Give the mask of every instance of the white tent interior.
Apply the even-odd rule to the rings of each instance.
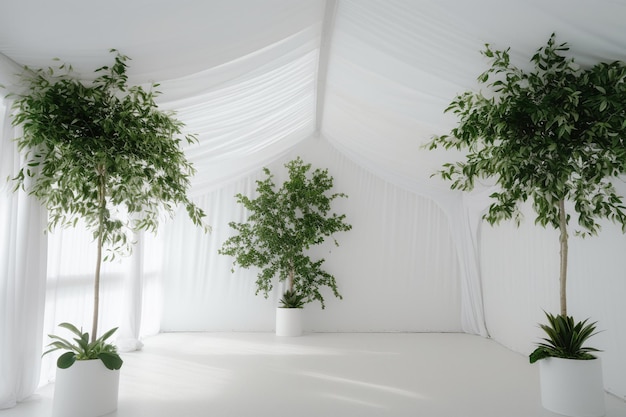
[[[337,281],[344,300],[328,299],[325,311],[313,304],[306,308],[306,330],[312,332],[465,332],[489,337],[513,350],[527,355],[540,335],[537,323],[558,306],[558,232],[535,227],[531,212],[519,229],[510,223],[491,228],[480,219],[489,202],[487,185],[470,195],[457,192],[431,174],[456,155],[421,147],[434,135],[448,133],[456,119],[442,112],[457,93],[477,88],[476,78],[488,65],[480,52],[486,42],[499,49],[510,47],[513,59],[523,66],[554,31],[580,65],[626,59],[625,0],[505,0],[382,0],[235,0],[223,1],[111,0],[104,2],[69,0],[4,0],[0,5],[0,84],[15,89],[14,77],[23,65],[47,68],[55,57],[72,64],[78,74],[87,77],[111,60],[110,47],[130,56],[129,80],[136,84],[160,83],[160,106],[175,110],[189,132],[198,134],[199,142],[184,149],[197,169],[191,195],[208,213],[213,232],[205,235],[182,216],[164,224],[156,236],[141,235],[132,258],[106,265],[102,328],[120,326],[120,346],[132,350],[144,336],[171,331],[273,331],[276,295],[267,300],[254,294],[254,271],[230,270],[232,261],[216,252],[230,232],[227,222],[244,218],[233,196],[238,192],[251,194],[264,166],[279,174],[283,164],[297,155],[316,166],[328,168],[338,189],[350,196],[337,207],[345,213],[354,230],[337,236],[341,246],[326,245],[318,249]],[[12,139],[20,134],[10,124],[10,101],[6,99],[0,107],[5,116],[0,125],[0,176],[3,180],[0,220],[0,408],[10,407],[30,394],[55,371],[49,358],[38,364],[44,337],[63,321],[89,323],[90,281],[95,255],[88,238],[75,229],[44,235],[45,213],[24,195],[11,193],[4,181],[21,163]],[[570,240],[570,313],[578,318],[592,317],[603,331],[592,341],[602,352],[606,390],[626,399],[626,329],[620,319],[626,316],[626,239],[617,227],[607,222],[598,238]]]

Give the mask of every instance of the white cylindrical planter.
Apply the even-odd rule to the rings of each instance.
[[[276,310],[276,336],[288,336],[292,337],[297,336],[301,336],[303,332],[302,329],[302,308],[284,308],[278,307]]]
[[[541,396],[543,407],[552,412],[574,417],[600,417],[605,415],[605,395],[603,384],[602,368],[600,359],[588,360],[575,360],[550,357],[539,361],[540,365],[540,374]]]
[[[76,361],[73,365],[66,369],[57,368],[53,402],[52,417],[99,417],[117,410],[120,371],[107,369],[100,359]]]

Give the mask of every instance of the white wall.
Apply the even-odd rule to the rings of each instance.
[[[347,221],[353,225],[353,230],[336,235],[340,245],[337,249],[331,242],[314,251],[325,258],[327,270],[335,275],[343,300],[337,300],[328,292],[326,310],[321,310],[318,303],[306,305],[305,314],[305,331],[460,331],[460,303],[457,260],[444,214],[433,202],[385,182],[355,165],[321,139],[310,139],[269,167],[280,182],[283,163],[298,155],[318,168],[327,168],[334,178],[337,191],[345,192],[350,198],[337,200],[336,211],[347,213]],[[277,289],[268,300],[253,294],[256,271],[236,270],[235,275],[230,272],[231,259],[217,254],[217,250],[230,233],[228,221],[242,219],[241,208],[235,204],[234,196],[237,192],[252,193],[255,187],[254,176],[242,179],[202,197],[199,201],[209,214],[213,232],[206,236],[191,227],[186,219],[180,218],[166,230],[167,253],[165,258],[163,331],[189,330],[204,331],[272,331],[274,327],[274,310],[277,304]]]
[[[545,321],[544,310],[555,314],[559,312],[558,280],[559,274],[559,244],[557,231],[535,226],[532,212],[527,211],[526,219],[518,229],[512,222],[493,227],[484,222],[481,233],[481,256],[482,278],[487,326],[491,336],[497,341],[510,348],[526,355],[534,349],[534,344],[543,334],[536,324]],[[600,333],[591,339],[589,345],[604,350],[599,355],[602,359],[606,390],[626,399],[626,330],[623,319],[626,315],[626,238],[618,227],[610,223],[604,223],[599,236],[582,239],[571,232],[569,242],[568,314],[579,320],[590,317],[592,321],[597,321]]]

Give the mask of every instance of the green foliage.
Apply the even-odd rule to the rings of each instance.
[[[313,261],[305,252],[313,246],[321,244],[325,239],[337,232],[350,230],[352,226],[345,222],[345,215],[330,214],[332,201],[339,197],[348,197],[342,193],[329,193],[333,186],[333,179],[326,170],[315,169],[309,176],[310,164],[305,164],[300,157],[284,165],[288,169],[289,177],[277,190],[273,180],[273,175],[265,168],[266,179],[257,181],[257,197],[253,199],[241,194],[236,195],[237,202],[243,205],[249,214],[247,221],[242,223],[232,222],[228,225],[238,233],[226,240],[218,253],[234,257],[233,266],[238,265],[244,268],[256,267],[260,269],[256,282],[257,288],[256,293],[262,292],[266,298],[273,287],[273,279],[277,276],[280,281],[287,281],[287,289],[300,295],[305,304],[317,299],[324,309],[324,300],[319,287],[328,286],[336,297],[341,298],[337,288],[334,276],[321,269],[324,259]]]
[[[181,142],[195,143],[194,135],[183,135],[183,123],[174,118],[172,113],[160,111],[155,101],[159,93],[154,84],[149,91],[140,86],[128,86],[126,56],[117,53],[113,65],[97,68],[95,79],[89,83],[77,79],[70,66],[33,70],[26,67],[22,77],[27,87],[27,94],[14,97],[13,125],[22,127],[23,135],[15,141],[26,162],[15,177],[15,189],[23,188],[40,200],[48,210],[48,228],[75,226],[80,218],[93,235],[98,251],[94,290],[94,308],[92,338],[97,336],[100,271],[103,248],[108,251],[107,260],[113,259],[116,254],[128,254],[132,248],[131,232],[141,230],[155,232],[163,213],[171,215],[179,205],[184,206],[195,225],[203,225],[204,212],[188,199],[187,192],[194,169],[186,159],[181,147]]]
[[[596,357],[589,352],[599,352],[599,350],[591,347],[584,347],[583,344],[591,337],[596,334],[595,329],[596,322],[591,323],[587,323],[588,319],[581,322],[576,323],[571,316],[555,315],[545,312],[548,320],[548,325],[542,324],[540,326],[549,337],[541,339],[545,341],[537,344],[538,347],[529,355],[530,363],[549,357],[553,357],[569,359],[590,360]]]
[[[491,60],[491,67],[478,77],[479,84],[484,84],[488,93],[468,91],[456,97],[447,109],[458,117],[460,123],[447,135],[435,136],[429,145],[429,149],[440,147],[465,151],[465,160],[445,164],[438,174],[445,180],[451,181],[451,188],[466,191],[472,190],[477,180],[494,179],[498,190],[489,196],[494,200],[484,217],[491,225],[513,218],[518,225],[521,220],[520,205],[530,199],[536,214],[535,223],[560,229],[560,293],[561,315],[567,316],[566,293],[569,219],[566,202],[570,202],[577,215],[578,233],[584,236],[597,234],[600,228],[598,220],[604,218],[620,224],[626,232],[626,208],[610,180],[624,173],[626,166],[626,62],[600,63],[584,70],[564,54],[570,49],[565,43],[557,44],[553,33],[546,45],[538,49],[531,59],[534,68],[528,72],[511,64],[509,50],[492,50],[488,44],[482,54]]]
[[[140,229],[155,232],[163,211],[170,213],[180,204],[185,205],[192,220],[200,225],[205,214],[187,199],[186,193],[193,168],[180,148],[182,139],[192,144],[196,139],[193,135],[182,136],[183,123],[175,119],[172,114],[158,110],[154,100],[160,92],[127,85],[127,57],[117,53],[114,64],[96,70],[97,77],[89,84],[75,78],[70,66],[61,65],[58,69],[27,70],[22,77],[29,88],[26,95],[15,97],[13,123],[23,127],[23,136],[17,139],[18,148],[26,158],[25,166],[16,175],[16,187],[25,187],[27,177],[33,178],[28,191],[43,202],[48,211],[50,229],[60,226],[75,226],[79,218],[83,220],[96,239],[100,236],[111,257],[131,250],[127,231]]]
[[[63,338],[56,335],[48,335],[53,341],[48,346],[52,348],[48,350],[43,355],[62,349],[68,351],[60,356],[57,361],[57,366],[62,369],[69,368],[77,360],[85,360],[100,359],[107,368],[113,370],[120,369],[123,363],[114,345],[105,342],[118,328],[111,329],[99,338],[90,343],[88,333],[84,333],[73,325],[69,323],[62,323],[58,326],[68,330],[76,336],[73,343]]]
[[[465,161],[445,164],[439,174],[442,178],[452,181],[451,188],[467,191],[472,190],[477,179],[494,178],[501,189],[490,196],[495,200],[485,217],[492,225],[506,218],[520,220],[519,203],[531,199],[537,215],[536,222],[543,226],[550,225],[559,229],[559,201],[573,201],[581,234],[596,234],[599,229],[598,218],[607,218],[626,227],[625,207],[609,179],[622,174],[626,166],[626,64],[622,62],[600,63],[588,69],[582,69],[564,54],[569,48],[566,44],[556,44],[554,33],[546,45],[538,50],[531,60],[535,70],[526,71],[511,64],[508,48],[503,51],[492,50],[488,44],[482,54],[491,60],[491,67],[478,77],[479,83],[485,84],[490,95],[470,91],[457,96],[447,109],[458,116],[459,124],[447,135],[435,137],[428,146],[432,149],[439,147],[467,151]]]
[[[284,293],[279,303],[281,308],[302,308],[305,304],[304,295],[292,290],[288,290],[284,292]]]

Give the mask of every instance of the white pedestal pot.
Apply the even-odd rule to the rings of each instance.
[[[52,417],[97,417],[105,415],[117,409],[120,371],[107,369],[101,360],[78,360],[70,367],[66,369],[57,368],[53,404]]]
[[[302,308],[284,308],[278,307],[276,310],[276,336],[301,336],[303,332],[302,329]]]
[[[539,361],[540,369],[541,398],[543,407],[553,412],[574,417],[600,417],[605,415],[605,395],[603,385],[602,367],[600,359],[586,360],[577,360],[556,358],[550,357]]]

